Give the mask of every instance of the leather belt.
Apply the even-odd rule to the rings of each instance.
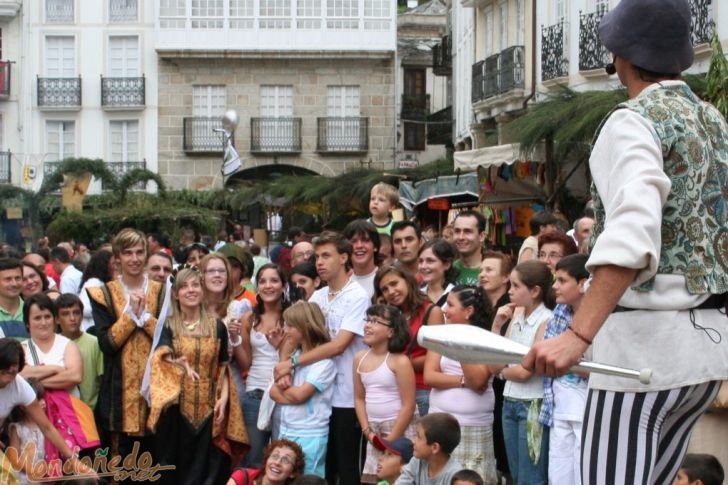
[[[728,293],[723,293],[721,294],[713,294],[701,304],[689,310],[710,309],[726,309],[728,312]],[[644,310],[637,308],[630,308],[617,305],[612,312],[613,313],[626,312],[640,310]]]

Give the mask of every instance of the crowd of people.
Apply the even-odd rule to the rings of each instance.
[[[478,210],[463,210],[440,232],[411,220],[395,221],[391,214],[398,201],[397,189],[382,182],[371,188],[370,218],[352,221],[342,232],[325,231],[311,238],[298,228],[290,228],[288,241],[266,255],[254,244],[227,242],[223,231],[215,242],[183,230],[176,252],[163,235],[126,228],[93,253],[82,244],[40,242],[34,252],[19,255],[6,246],[0,248],[0,415],[5,450],[0,457],[2,483],[101,478],[188,484],[470,485],[489,484],[723,484],[723,467],[713,455],[685,454],[695,422],[714,401],[728,378],[726,220],[725,180],[728,175],[728,127],[718,111],[697,98],[678,76],[693,60],[689,6],[685,0],[622,0],[599,24],[600,39],[613,56],[606,72],[618,75],[630,98],[609,114],[598,131],[590,160],[593,204],[567,233],[552,214],[540,211],[530,221],[532,236],[506,253],[486,248],[485,219]],[[474,326],[531,348],[520,363],[505,365],[464,362],[419,346],[417,335],[431,325],[449,325],[453,333]],[[583,357],[637,369],[647,361],[654,369],[649,383],[570,370]],[[243,228],[235,225],[236,242]]]

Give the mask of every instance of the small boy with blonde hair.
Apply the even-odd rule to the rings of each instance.
[[[370,199],[369,208],[371,216],[368,220],[376,227],[378,233],[383,234],[391,235],[391,229],[394,222],[391,213],[396,207],[399,202],[399,193],[397,188],[384,182],[379,182],[372,187],[370,194]]]

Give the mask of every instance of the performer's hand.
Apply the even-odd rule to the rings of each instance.
[[[272,330],[266,333],[266,337],[268,341],[274,348],[278,349],[281,343],[286,337],[285,331],[282,327],[277,327]]]
[[[130,295],[130,306],[133,313],[139,318],[143,315],[146,305],[146,300],[144,292],[140,290],[133,290]]]
[[[216,423],[219,424],[223,422],[225,415],[227,407],[228,401],[226,397],[220,397],[216,402],[214,408],[214,418]]]
[[[566,374],[572,366],[579,362],[588,346],[570,331],[567,331],[557,337],[535,343],[531,348],[527,355],[523,358],[521,364],[524,368],[537,374],[553,377],[557,377]]]
[[[186,357],[182,356],[175,360],[176,363],[184,368],[187,375],[192,381],[197,381],[200,379],[199,374],[194,371],[187,361]]]

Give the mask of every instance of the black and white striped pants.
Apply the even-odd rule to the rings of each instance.
[[[672,483],[687,449],[689,438],[697,420],[715,398],[720,387],[721,381],[713,381],[700,384],[662,391],[635,393],[589,390],[582,433],[582,485],[588,485],[659,485]]]

